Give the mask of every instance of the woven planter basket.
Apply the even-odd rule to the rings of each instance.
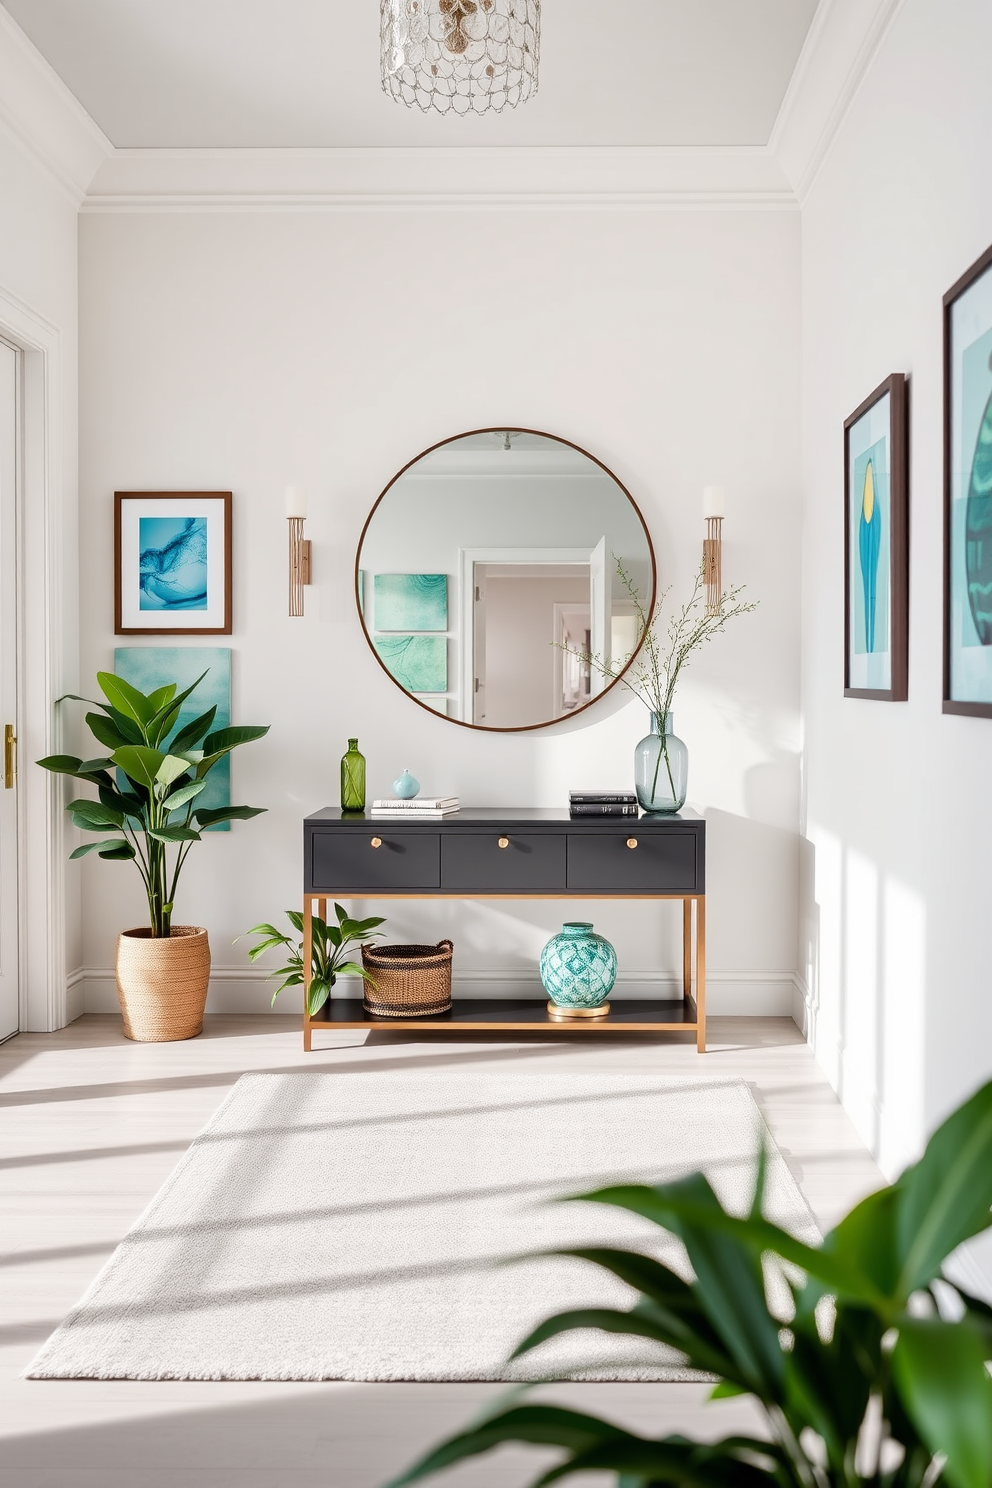
[[[408,945],[362,946],[363,966],[376,985],[364,984],[364,1008],[377,1016],[400,1018],[436,1015],[451,1008],[451,973],[453,946],[451,941],[444,940],[435,945]]]
[[[197,1036],[201,1032],[211,963],[207,932],[204,928],[192,926],[172,926],[170,937],[154,938],[147,927],[125,931],[118,938],[116,965],[117,990],[123,1016],[125,1036],[135,1041],[152,1042],[183,1040]]]

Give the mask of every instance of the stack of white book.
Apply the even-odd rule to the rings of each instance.
[[[459,811],[459,798],[455,796],[429,798],[424,796],[411,799],[393,798],[375,798],[369,816],[380,818],[441,818]]]

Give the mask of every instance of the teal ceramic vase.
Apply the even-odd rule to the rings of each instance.
[[[393,783],[393,788],[397,797],[401,799],[412,799],[416,797],[420,789],[420,783],[405,767],[403,771]]]
[[[662,729],[658,713],[651,712],[651,732],[636,745],[634,765],[635,788],[639,804],[646,813],[677,813],[685,803],[688,774],[688,751],[685,743],[673,733],[673,713],[666,714]]]
[[[617,973],[617,958],[613,946],[603,937],[595,933],[590,922],[566,922],[561,931],[545,945],[540,958],[540,974],[543,985],[553,1003],[563,1009],[584,1009],[597,1008],[605,1002],[614,985]]]

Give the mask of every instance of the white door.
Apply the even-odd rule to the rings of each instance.
[[[16,662],[17,644],[16,621],[16,486],[18,470],[17,436],[19,413],[19,354],[4,342],[0,342],[0,726],[4,734],[3,778],[0,787],[0,1039],[8,1037],[18,1030],[17,798],[16,777],[11,770],[13,752],[7,741],[8,731],[16,737]]]
[[[466,709],[474,723],[483,723],[486,717],[486,577],[483,565],[475,565],[474,569],[473,652],[473,691],[470,709]]]
[[[590,605],[591,653],[609,664],[611,644],[611,608],[609,582],[606,565],[606,539],[604,535],[590,554]],[[599,670],[593,666],[590,691],[594,697],[605,687],[605,679]]]

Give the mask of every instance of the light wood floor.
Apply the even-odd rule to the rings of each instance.
[[[334,1070],[355,1062],[388,1078],[397,1068],[448,1071],[631,1070],[685,1076],[733,1075],[747,1080],[814,1213],[824,1228],[882,1180],[792,1022],[785,1019],[712,1019],[710,1053],[698,1056],[688,1035],[666,1040],[561,1035],[514,1043],[484,1034],[448,1042],[391,1033],[319,1035],[324,1050],[304,1057],[297,1021],[279,1017],[211,1018],[201,1039],[176,1044],[134,1045],[123,1039],[118,1018],[87,1016],[55,1035],[21,1035],[0,1047],[3,1195],[0,1273],[3,1289],[0,1361],[3,1483],[14,1488],[374,1488],[499,1392],[498,1385],[449,1385],[28,1381],[19,1377],[31,1356],[79,1296],[242,1071]],[[746,1404],[704,1405],[704,1389],[689,1384],[557,1386],[549,1395],[653,1434],[675,1429],[711,1434],[754,1424]],[[512,1488],[532,1480],[547,1455],[508,1449],[437,1479],[448,1488]]]

